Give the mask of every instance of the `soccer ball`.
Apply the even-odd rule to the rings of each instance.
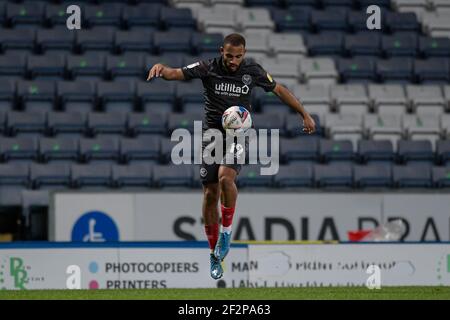
[[[237,133],[245,133],[252,125],[252,121],[251,116],[247,109],[241,106],[233,106],[224,111],[222,118],[222,125],[223,129],[227,130],[229,129],[233,130]]]

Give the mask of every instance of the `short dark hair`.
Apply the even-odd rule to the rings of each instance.
[[[227,44],[229,44],[233,46],[238,46],[243,45],[244,49],[246,45],[246,43],[245,39],[242,35],[235,33],[233,33],[228,35],[224,38],[223,45],[224,46]]]

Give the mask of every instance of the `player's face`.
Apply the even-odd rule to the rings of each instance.
[[[229,71],[234,72],[236,71],[244,58],[245,53],[246,51],[244,47],[245,46],[239,45],[241,46],[233,46],[230,44],[225,44],[225,46],[221,48],[221,52],[225,66]]]

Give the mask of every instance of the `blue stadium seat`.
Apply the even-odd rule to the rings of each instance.
[[[433,183],[435,187],[440,188],[446,188],[450,187],[450,167],[446,166],[448,167],[435,167],[432,169],[432,173]]]
[[[37,30],[36,41],[40,51],[43,52],[55,51],[60,52],[72,52],[75,47],[75,32],[68,31],[66,26],[62,26],[60,27],[55,27],[52,29],[41,29]]]
[[[196,29],[196,21],[192,15],[191,9],[187,8],[181,8],[161,7],[160,17],[162,24],[165,29],[177,28],[182,29]]]
[[[237,185],[240,187],[272,187],[273,183],[273,175],[262,175],[260,169],[262,165],[253,165],[251,164],[243,166],[237,178]]]
[[[450,163],[450,141],[448,140],[438,140],[436,144],[436,152],[437,158],[439,162],[445,165],[449,165]]]
[[[419,50],[422,56],[426,58],[431,57],[450,57],[450,39],[446,37],[430,37],[422,36],[419,40]]]
[[[0,111],[5,111],[12,110],[15,106],[17,100],[16,89],[16,85],[14,80],[4,79],[0,79]]]
[[[280,154],[283,161],[287,163],[301,161],[311,161],[315,162],[319,160],[319,140],[314,138],[310,138],[298,137],[300,138],[286,139],[280,139]]]
[[[278,114],[253,114],[252,117],[252,122],[256,130],[263,129],[267,129],[269,130],[274,129],[278,129],[280,135],[285,135],[285,119],[282,115]]]
[[[355,4],[361,8],[365,10],[368,6],[372,5],[376,5],[383,8],[389,9],[391,6],[391,0],[355,0]]]
[[[377,72],[380,82],[403,83],[409,83],[413,81],[413,59],[406,57],[398,57],[385,60],[378,60],[377,65]]]
[[[134,29],[136,27],[148,29],[159,29],[161,21],[160,16],[162,5],[158,3],[149,3],[145,4],[141,3],[136,6],[125,6],[123,14],[123,18],[127,25],[130,29]]]
[[[404,34],[399,33],[392,35],[383,35],[381,44],[384,54],[388,57],[400,56],[415,57],[418,51],[418,39],[417,35],[411,34]]]
[[[88,186],[105,187],[109,187],[112,185],[111,164],[105,163],[91,163],[89,164],[72,164],[71,167],[72,186],[78,188]]]
[[[353,146],[351,140],[321,140],[319,144],[319,152],[321,157],[324,162],[337,161],[353,161],[355,158],[355,154],[353,150]]]
[[[193,180],[193,173],[190,165],[155,165],[153,168],[154,176],[153,174],[155,186],[160,188],[167,187],[191,187]]]
[[[67,56],[67,68],[72,78],[77,79],[81,77],[89,79],[96,79],[103,78],[105,74],[105,55],[98,52],[87,52],[86,54],[80,55],[71,55]]]
[[[6,20],[6,4],[4,3],[0,3],[0,25],[4,25]]]
[[[375,73],[376,60],[366,57],[359,57],[351,59],[342,59],[338,60],[338,70],[340,74],[342,83],[349,82],[356,81],[354,82],[371,81],[375,81],[377,78],[376,71]]]
[[[145,112],[149,112],[168,113],[174,111],[175,106],[176,92],[176,86],[174,82],[168,82],[161,79],[154,79],[150,82],[137,82],[137,96],[140,100],[142,108]]]
[[[131,30],[123,31],[117,30],[115,37],[115,45],[119,50],[121,52],[142,52],[151,53],[154,51],[153,40],[153,30]]]
[[[30,179],[33,184],[33,188],[38,188],[48,186],[64,186],[69,187],[71,183],[71,169],[69,163],[54,163],[44,164],[32,163],[30,166]]]
[[[370,165],[354,165],[354,180],[356,188],[379,188],[381,187],[388,188],[392,186],[392,170],[391,166],[387,165],[379,165],[374,164]]]
[[[366,163],[379,162],[391,162],[395,160],[395,155],[392,143],[390,140],[359,140],[358,143],[358,154],[362,162]]]
[[[156,49],[159,54],[170,52],[180,52],[187,53],[191,52],[191,40],[192,32],[188,30],[171,30],[163,32],[158,31],[154,33],[154,44]]]
[[[406,166],[393,166],[393,178],[395,186],[399,188],[428,188],[432,186],[431,171],[431,167],[426,165],[410,165]]]
[[[1,110],[0,111],[0,133],[2,134],[6,134],[7,132],[7,127],[6,123],[7,117],[7,113],[5,111]],[[1,81],[0,83],[1,85]],[[1,91],[0,93],[1,95]]]
[[[245,5],[249,7],[264,7],[270,10],[278,7],[281,6],[283,1],[281,0],[245,0]]]
[[[57,84],[57,94],[59,98],[62,108],[67,112],[76,112],[85,114],[92,111],[96,101],[96,95],[95,88],[94,84],[88,81],[77,80],[75,81],[59,81]]]
[[[38,156],[38,145],[35,137],[25,136],[20,136],[18,137],[0,137],[0,148],[1,156],[4,161],[16,160],[36,160]]]
[[[15,51],[20,50],[32,51],[35,47],[35,39],[36,33],[34,29],[28,28],[20,29],[22,28],[16,29],[0,29],[0,43],[2,51],[6,51],[13,50]]]
[[[419,140],[415,141],[407,140],[399,140],[397,149],[399,158],[403,163],[416,162],[430,162],[434,161],[434,155],[431,142],[427,140]]]
[[[146,57],[146,61],[145,63],[147,67],[147,70],[150,70],[152,66],[153,66],[158,63],[168,65],[175,68],[184,66],[184,60],[186,56],[187,55],[183,53],[170,52],[166,53],[162,54],[164,55],[148,56]]]
[[[0,77],[5,79],[12,80],[15,76],[15,78],[19,78],[26,77],[27,73],[27,57],[25,54],[21,54],[17,52],[8,52],[3,55],[0,55]]]
[[[10,163],[6,164],[0,163],[0,185],[8,185],[25,186],[29,186],[30,182],[29,177],[29,165],[26,163],[14,162],[16,163]]]
[[[20,112],[12,111],[7,113],[7,126],[9,134],[13,136],[24,133],[31,134],[41,134],[45,133],[46,129],[46,124],[47,120],[46,118],[46,114],[41,112]]]
[[[107,69],[111,78],[114,80],[120,79],[121,80],[132,80],[135,78],[141,79],[145,79],[146,71],[144,68],[144,55],[141,53],[126,53],[120,56],[108,56],[106,61]]]
[[[72,137],[54,137],[50,138],[46,137],[42,137],[39,141],[39,149],[40,157],[43,162],[52,162],[56,161],[61,162],[73,162],[78,161],[79,157],[79,149],[78,138]]]
[[[76,41],[80,51],[84,53],[84,52],[89,51],[113,51],[114,47],[114,41],[115,27],[110,27],[101,26],[90,29],[85,29],[77,30],[76,35]]]
[[[84,10],[85,19],[87,23],[90,27],[102,25],[107,25],[116,26],[120,27],[122,23],[122,13],[123,5],[119,3],[107,3],[109,4],[97,5],[89,4],[85,5]]]
[[[80,136],[86,133],[87,129],[86,117],[85,113],[75,112],[49,112],[47,118],[47,123],[48,129],[52,135],[56,136],[65,135]]]
[[[18,95],[21,99],[22,103],[22,107],[27,111],[31,111],[46,112],[51,111],[55,108],[56,94],[56,87],[53,81],[40,80],[42,81],[37,80],[35,81],[18,81],[17,89]]]
[[[133,112],[136,98],[135,93],[135,86],[134,82],[126,81],[104,82],[98,82],[97,87],[97,92],[98,96],[101,101],[103,110],[110,112],[117,112],[124,113]]]
[[[333,9],[341,6],[350,8],[354,6],[353,0],[322,0],[322,4],[325,8],[329,8],[332,7]]]
[[[116,113],[112,112],[110,113],[94,112],[88,114],[87,123],[90,134],[94,136],[98,135],[107,134],[123,135],[127,132],[126,125],[127,116],[121,113]]]
[[[310,15],[311,17],[311,9],[307,7],[298,7],[296,8],[290,8],[289,10],[285,10],[281,9],[271,10],[272,18],[275,24],[278,31],[282,32],[303,30],[307,31],[311,30]]]
[[[389,29],[391,33],[399,31],[407,31],[420,32],[420,25],[414,12],[391,12],[387,11],[389,12],[385,12],[386,17],[385,20],[386,25]]]
[[[448,58],[439,57],[437,58],[430,58],[426,60],[415,60],[414,67],[414,71],[417,83],[438,84],[446,84],[450,82],[450,62]]]
[[[281,188],[292,187],[306,187],[310,188],[313,187],[314,180],[313,179],[313,166],[308,163],[294,163],[284,166],[280,166],[279,171],[274,177],[274,183],[277,187]]]
[[[305,7],[315,7],[318,5],[318,1],[314,0],[286,0],[285,2],[287,7],[291,8],[292,7],[298,6]]]
[[[336,163],[327,165],[314,164],[314,177],[316,186],[320,188],[351,188],[353,184],[353,176],[352,165],[347,163]]]
[[[349,29],[353,31],[354,32],[364,31],[368,31],[367,26],[367,22],[368,16],[366,12],[365,7],[363,11],[350,11],[348,14],[348,23]],[[383,26],[384,22],[384,16],[385,15],[381,14],[381,23]],[[374,33],[378,34],[378,32],[373,30],[371,30],[367,33]]]
[[[253,108],[257,107],[261,113],[291,113],[291,108],[289,107],[280,100],[278,96],[277,96],[272,92],[266,92],[262,90],[257,89],[252,91],[252,106]]]
[[[153,183],[153,173],[151,164],[141,163],[135,163],[137,164],[121,165],[112,165],[112,178],[114,183],[116,187],[151,187]]]
[[[88,138],[80,138],[80,154],[85,162],[89,162],[93,160],[108,161],[118,161],[120,157],[120,150],[119,141],[117,137],[104,136],[106,137]]]
[[[6,8],[6,14],[10,24],[14,27],[22,27],[27,26],[32,27],[36,27],[43,24],[44,18],[44,3],[36,1],[30,1],[22,3],[7,3]]]
[[[381,56],[382,53],[381,48],[381,37],[380,33],[372,32],[360,32],[353,35],[347,35],[345,38],[345,49],[350,56]]]
[[[348,29],[347,20],[347,11],[343,8],[331,8],[328,10],[319,10],[311,12],[311,22],[314,28],[317,32],[328,31],[345,31]]]
[[[168,129],[169,133],[170,133],[177,129],[182,128],[186,129],[193,134],[194,130],[194,121],[202,121],[203,119],[203,114],[199,113],[190,113],[180,114],[172,113],[168,115]]]
[[[44,13],[46,21],[54,28],[56,26],[62,26],[67,29],[66,27],[67,19],[70,16],[66,12],[68,5],[67,3],[59,3],[55,4],[47,3],[45,9],[45,13]],[[76,5],[80,7],[82,13],[81,15],[82,27],[84,24],[84,4],[79,1],[77,1]],[[73,2],[68,4],[74,4]]]
[[[219,33],[194,33],[191,40],[193,44],[191,44],[193,49],[196,54],[201,54],[205,52],[210,52],[217,53],[217,49],[222,45],[223,41],[223,35]]]
[[[156,135],[145,135],[133,139],[129,138],[122,138],[120,144],[120,151],[122,160],[126,163],[139,161],[148,162],[157,162],[160,157],[161,141],[160,136]]]
[[[310,137],[310,136],[319,137],[323,135],[323,130],[319,117],[315,114],[311,114],[311,116],[314,120],[316,125],[316,131],[312,134],[305,133],[303,130],[303,124],[302,122],[296,115],[292,116],[290,115],[286,117],[286,135],[287,135],[291,137],[295,137],[299,136]]]
[[[27,60],[29,73],[33,79],[44,80],[48,79],[53,80],[63,79],[65,76],[65,68],[66,64],[65,57],[60,54],[54,53],[47,53],[44,55],[29,55]]]
[[[128,116],[128,130],[131,135],[135,136],[139,135],[158,134],[167,134],[167,114],[162,113],[150,112],[146,112],[144,113],[130,113]]]
[[[177,83],[176,88],[176,95],[182,107],[183,112],[192,113],[198,113],[203,111],[204,105],[203,90],[204,92],[202,81],[191,81],[189,82],[181,82]]]
[[[314,56],[319,55],[339,55],[343,54],[344,50],[344,40],[343,33],[333,32],[323,32],[319,34],[312,34],[307,36],[306,39],[308,50],[310,55]]]

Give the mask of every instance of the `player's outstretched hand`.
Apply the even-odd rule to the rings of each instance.
[[[148,74],[147,81],[149,81],[153,79],[155,77],[161,77],[164,69],[164,65],[160,64],[155,64],[151,69]]]
[[[303,131],[309,134],[310,134],[314,133],[316,124],[315,123],[314,119],[308,114],[304,117],[303,122]]]

